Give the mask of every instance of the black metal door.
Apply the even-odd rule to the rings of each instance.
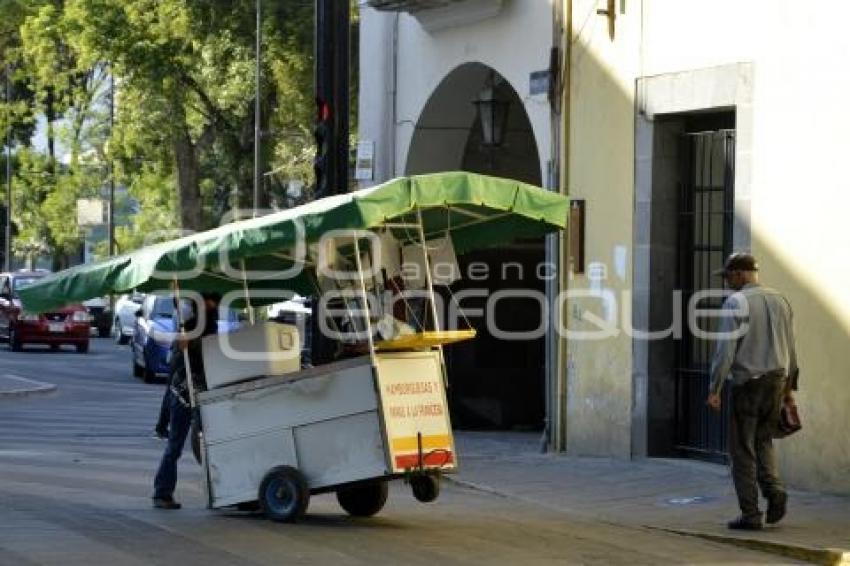
[[[726,256],[731,252],[734,211],[735,130],[728,129],[684,134],[682,141],[683,170],[680,197],[679,236],[679,287],[682,291],[683,306],[687,307],[693,294],[703,290],[720,288],[723,282],[710,274],[721,267]],[[705,405],[709,387],[709,369],[714,343],[693,335],[686,315],[683,339],[679,341],[676,369],[677,429],[677,448],[690,456],[721,461],[726,460],[729,398],[724,400],[723,410],[718,416]],[[722,306],[722,297],[702,299],[696,306],[701,309],[716,309]],[[696,325],[703,330],[713,330],[712,324],[717,319],[699,318]]]

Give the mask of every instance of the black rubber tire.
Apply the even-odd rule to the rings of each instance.
[[[130,356],[131,362],[132,374],[134,378],[139,378],[143,377],[144,373],[144,368],[140,365],[136,363],[135,352],[135,347],[131,344],[130,351]]]
[[[258,499],[261,508],[266,517],[274,521],[291,523],[296,521],[305,513],[309,503],[310,494],[306,479],[297,469],[289,466],[279,466],[270,470],[263,479],[258,489]]]
[[[156,382],[156,375],[152,370],[151,372],[146,366],[143,370],[142,375],[144,383],[149,384]]]
[[[440,481],[439,477],[428,475],[413,475],[410,479],[410,483],[414,497],[419,501],[423,503],[429,503],[434,501],[438,498],[440,491]]]
[[[51,345],[50,346],[50,350],[55,352],[60,350],[61,346],[57,344],[53,344]]]
[[[337,499],[340,505],[349,515],[357,517],[370,517],[378,513],[385,506],[388,496],[388,485],[385,480],[341,489],[336,492]]]
[[[9,345],[9,349],[14,352],[21,352],[23,349],[23,345],[14,329],[9,329],[9,339],[8,341]]]
[[[86,343],[81,343],[76,345],[76,349],[77,353],[86,354],[89,350],[89,342],[84,342]]]
[[[113,332],[113,337],[118,345],[126,345],[129,341],[129,337],[123,334],[121,328],[120,321],[117,317],[113,323],[112,334]]]

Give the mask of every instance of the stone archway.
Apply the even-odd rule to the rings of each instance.
[[[535,137],[529,118],[522,101],[508,81],[490,67],[480,63],[466,63],[456,68],[447,75],[430,96],[416,124],[407,157],[406,175],[451,170],[464,170],[516,179],[539,186],[542,184],[542,170]],[[473,101],[478,95],[491,73],[495,80],[497,89],[501,98],[510,101],[505,138],[502,147],[485,150],[482,146],[482,132]]]
[[[416,124],[408,153],[405,173],[409,175],[452,170],[462,170],[514,179],[540,186],[542,171],[534,132],[523,102],[508,82],[490,67],[479,63],[466,63],[449,73],[431,95]],[[454,425],[459,428],[542,430],[545,418],[545,338],[518,340],[497,339],[486,327],[483,318],[470,320],[478,330],[477,340],[447,348],[446,355],[450,382],[449,399]],[[496,291],[521,290],[524,294],[545,293],[545,283],[537,278],[537,265],[545,260],[544,239],[535,239],[504,247],[467,254],[458,260],[465,276],[474,264],[486,264],[488,276],[482,280],[472,281],[467,277],[452,286],[451,291],[456,294],[470,288],[486,289],[491,297]],[[506,130],[503,144],[497,148],[484,147],[482,129],[473,103],[488,79],[494,82],[500,99],[509,101]],[[495,323],[501,331],[521,332],[540,327],[540,308],[534,300],[515,297],[501,300],[495,310]],[[462,303],[464,308],[486,310],[487,298],[469,298]]]

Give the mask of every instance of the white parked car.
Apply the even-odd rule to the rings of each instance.
[[[118,344],[127,344],[134,334],[135,325],[138,312],[141,308],[145,295],[140,293],[120,295],[115,304],[115,308],[112,334]]]
[[[87,300],[82,303],[88,313],[91,329],[91,333],[99,337],[104,338],[109,337],[112,327],[112,314],[109,308],[109,301],[108,297],[97,297]]]

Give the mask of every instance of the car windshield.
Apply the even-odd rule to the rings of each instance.
[[[13,290],[17,291],[24,288],[29,286],[41,279],[41,276],[24,276],[20,277],[13,277]]]
[[[150,316],[152,317],[169,318],[173,318],[174,304],[172,297],[160,297],[155,300]]]

